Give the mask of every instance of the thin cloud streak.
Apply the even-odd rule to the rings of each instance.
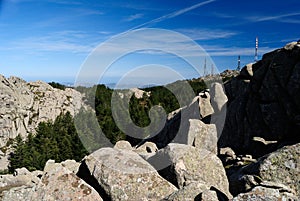
[[[255,49],[254,48],[250,48],[232,47],[226,47],[228,48],[221,47],[217,47],[213,46],[211,47],[207,46],[209,47],[204,48],[210,56],[238,56],[236,55],[245,56],[254,56]],[[260,48],[258,52],[259,55],[262,55],[268,52],[270,52],[276,49],[277,48],[261,47]]]
[[[124,20],[124,21],[129,22],[134,21],[134,20],[142,18],[144,15],[140,13],[132,15],[131,15],[125,19]]]
[[[300,24],[300,20],[298,19],[281,19],[280,22],[294,24]]]
[[[286,38],[288,39],[283,39],[279,42],[290,43],[291,42],[295,42],[299,40],[299,38]],[[276,40],[276,42],[277,42],[277,41]]]
[[[271,21],[278,21],[288,17],[291,17],[300,15],[300,12],[295,12],[297,13],[290,13],[281,15],[273,16],[258,16],[246,18],[249,20],[255,22]]]
[[[9,45],[9,48],[0,48],[0,51],[7,50],[23,50],[26,52],[30,51],[37,52],[43,51],[50,52],[60,52],[83,53],[88,53],[93,50],[93,48],[98,44],[94,41],[87,42],[84,44],[82,44],[82,39],[90,37],[88,36],[90,35],[84,32],[80,31],[64,30],[66,31],[55,32],[44,36],[34,37],[30,37],[26,38],[16,41]]]
[[[186,37],[186,41],[183,37],[176,37],[171,33],[160,33],[158,30],[157,33],[153,35],[154,31],[148,34],[139,35],[139,38],[135,38],[134,40],[128,40],[121,42],[117,44],[112,43],[105,51],[112,54],[124,52],[124,48],[129,43],[132,48],[135,49],[135,47],[157,47],[157,49],[167,49],[168,45],[172,47],[172,49],[180,52],[187,57],[211,56],[235,56],[239,55],[244,56],[251,56],[255,54],[255,49],[251,47],[236,47],[232,46],[228,47],[207,45],[202,46],[204,52],[199,52],[199,48],[195,48],[195,46]],[[167,53],[149,49],[145,49],[140,53],[149,54],[165,54]],[[269,52],[275,49],[265,46],[264,48],[263,46],[259,48],[259,55]],[[222,34],[220,32],[220,37]]]
[[[98,40],[86,42],[85,44],[81,44],[82,38],[88,38],[88,33],[69,30],[68,31],[56,32],[45,36],[28,38],[17,41],[10,45],[10,48],[0,48],[0,50],[21,50],[26,52],[30,51],[39,52],[57,52],[82,53],[89,53],[95,48]],[[168,34],[158,34],[160,33],[152,35],[143,35],[137,40],[124,41],[124,45],[123,43],[116,45],[112,45],[105,51],[113,54],[118,53],[123,51],[122,47],[127,45],[129,42],[132,47],[139,47],[141,44],[146,47],[149,46],[155,46],[160,47],[166,44],[172,44],[172,47],[183,52],[188,57],[199,57],[199,49],[195,49],[188,40],[182,40],[182,37],[175,38]],[[249,56],[254,55],[254,48],[232,47],[212,46],[208,45],[201,47],[204,49],[203,56],[207,53],[210,56],[234,56],[238,55],[245,56]],[[235,33],[232,33],[223,31],[219,32],[216,32],[212,30],[208,31],[206,29],[206,35],[200,34],[199,36],[195,35],[193,39],[208,39],[212,37],[207,33],[214,33],[215,37],[228,37]],[[164,54],[166,53],[146,49],[142,52],[145,54]],[[260,47],[259,52],[261,54],[274,50],[273,48],[265,47]]]
[[[43,0],[46,2],[58,4],[73,5],[83,5],[83,3],[79,1],[75,1],[61,0]],[[30,2],[34,2],[37,0],[8,0],[9,3],[14,3],[18,4],[19,3]]]
[[[215,0],[208,0],[194,5],[177,11],[170,13],[160,17],[147,22],[132,28],[126,32],[136,29],[144,27],[147,25],[154,24],[163,21],[167,19],[170,19],[178,16],[195,9],[205,5],[217,1]]]
[[[228,19],[229,18],[234,18],[234,16],[233,15],[229,15],[224,13],[220,13],[214,12],[213,14],[215,17]]]
[[[78,1],[74,1],[62,0],[48,0],[48,2],[59,4],[72,5],[83,5],[83,3]]]
[[[68,24],[72,23],[76,20],[82,17],[91,16],[93,16],[104,15],[105,13],[101,11],[94,9],[74,8],[76,9],[69,9],[71,10],[73,14],[71,15],[66,16],[64,15],[57,15],[54,17],[49,18],[45,20],[39,21],[38,21],[32,25],[35,27],[44,28],[49,27],[53,27],[55,26],[65,24],[63,25],[68,26]]]
[[[220,39],[229,38],[231,37],[239,34],[238,32],[223,30],[215,29],[217,30],[209,29],[179,29],[175,31],[177,31],[189,37],[194,40],[205,40]]]

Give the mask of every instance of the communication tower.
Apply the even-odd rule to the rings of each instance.
[[[240,61],[241,63],[240,54],[238,57],[238,63],[237,70],[240,71]]]
[[[258,43],[259,45],[258,37],[256,37],[255,50],[255,57],[254,61],[257,62],[258,60]]]
[[[203,75],[204,76],[208,75],[207,74],[207,66],[206,59],[205,57],[204,64],[204,69],[203,72],[204,70]]]

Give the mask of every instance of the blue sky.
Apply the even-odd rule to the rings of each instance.
[[[0,0],[0,74],[7,76],[18,76],[28,80],[35,80],[40,79],[46,81],[73,82],[76,78],[88,56],[98,45],[119,34],[140,28],[154,28],[172,30],[188,36],[202,47],[206,51],[213,61],[211,65],[215,65],[219,71],[236,68],[238,55],[241,55],[241,65],[253,62],[254,56],[255,37],[259,36],[259,59],[265,53],[281,47],[287,43],[300,39],[300,4],[299,0],[274,1],[260,0],[245,1],[227,0],[172,0],[153,0],[149,1],[135,0],[124,1],[120,0],[100,1],[91,0],[87,1],[77,0]],[[193,71],[186,67],[184,62],[171,55],[147,52],[133,55],[129,55],[114,63],[101,82],[110,83],[115,82],[125,73],[130,71],[134,66],[151,64],[158,63],[172,68],[187,78],[199,77]],[[167,44],[171,39],[167,37],[161,39]],[[203,65],[202,59],[199,65]]]

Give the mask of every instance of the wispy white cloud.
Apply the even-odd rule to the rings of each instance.
[[[31,1],[33,0],[8,0],[8,3],[19,3]]]
[[[162,7],[159,7],[154,4],[153,5],[151,1],[136,1],[136,3],[134,3],[126,1],[120,1],[116,3],[112,3],[111,7],[117,7],[122,8],[139,11],[166,11],[166,8]],[[171,8],[170,9],[171,11]]]
[[[46,1],[58,4],[75,5],[81,5],[84,3],[79,1],[64,0],[48,0]]]
[[[208,55],[213,56],[235,56],[239,55],[244,56],[250,56],[254,55],[255,48],[251,47],[237,47],[231,46],[227,47],[219,45],[214,46],[210,45],[205,45],[201,46],[201,42],[193,42],[188,38],[174,34],[174,32],[161,32],[158,28],[157,31],[152,31],[143,35],[139,35],[133,38],[126,38],[126,40],[121,40],[116,43],[112,42],[109,46],[106,47],[105,53],[117,54],[123,52],[128,46],[130,43],[130,48],[135,49],[144,48],[142,52],[146,54],[165,54],[164,52],[160,52],[155,50],[148,49],[148,47],[156,47],[155,49],[161,50],[162,49],[169,49],[176,52],[180,52],[187,57],[195,57]],[[233,33],[219,30],[219,33],[212,30],[206,30],[205,35],[195,35],[197,34],[191,31],[192,34],[195,34],[191,39],[195,39],[202,40],[211,38],[215,37],[222,38],[232,36],[239,33],[231,32]],[[275,49],[267,46],[263,46],[259,48],[259,54],[264,54]],[[199,52],[199,47],[194,44],[198,44],[203,48],[203,52]],[[210,32],[212,36],[208,36]]]
[[[268,16],[252,16],[245,18],[253,22],[257,22],[270,21],[280,21],[282,22],[299,23],[299,20],[291,19],[289,17],[299,16],[300,14],[300,12],[296,12],[294,13],[290,13],[278,15]]]
[[[100,11],[96,9],[79,8],[77,8],[75,10],[75,7],[72,11],[73,13],[77,13],[76,14],[75,16],[79,16],[79,17],[83,16],[98,15],[102,15],[105,13],[102,11]]]
[[[200,7],[205,5],[217,1],[215,0],[206,0],[208,1],[201,2],[199,3],[186,8],[178,10],[174,12],[164,15],[160,17],[144,23],[137,26],[129,30],[131,30],[136,29],[144,27],[148,25],[154,24],[162,21],[176,17],[183,14]]]
[[[108,35],[113,33],[109,31],[108,31],[100,31],[97,33],[104,35]]]
[[[209,0],[207,1],[201,2],[192,6],[176,11],[172,13],[168,14],[156,19],[157,22],[176,17],[190,11],[202,6],[213,2],[217,0]]]
[[[69,0],[71,1],[65,0],[44,0],[42,1],[47,2],[59,4],[74,5],[81,5],[84,3],[79,1],[73,0]],[[8,0],[8,2],[13,3],[17,3],[30,2],[37,1],[35,0]]]
[[[212,30],[214,29],[200,29],[196,28],[194,29],[181,29],[175,30],[181,33],[186,35],[194,40],[209,40],[216,39],[229,38],[238,34],[240,33],[233,31],[222,30],[218,29]]]
[[[144,14],[139,13],[137,14],[131,15],[128,17],[124,19],[124,21],[129,22],[134,21],[134,20],[142,18],[144,15]]]
[[[255,51],[255,49],[254,48],[246,47],[231,47],[213,46],[203,46],[203,47],[207,52],[210,56],[238,56],[236,55],[245,56],[253,56]],[[258,54],[262,55],[266,53],[274,50],[274,48],[266,47],[260,47],[258,53]]]
[[[74,23],[76,20],[86,16],[102,15],[105,13],[103,12],[95,9],[79,8],[70,8],[70,10],[72,13],[72,15],[59,14],[55,15],[55,17],[48,18],[44,20],[40,20],[33,24],[34,27],[38,27],[42,28],[49,27],[57,27],[55,26],[65,24],[67,27],[70,23]]]
[[[66,30],[66,31],[55,32],[42,36],[30,37],[17,40],[13,42],[7,50],[22,50],[34,52],[39,52],[43,51],[52,52],[77,53],[89,53],[97,44],[94,42],[82,42],[84,39],[91,38],[89,34],[79,31]],[[0,48],[3,50],[5,48]]]
[[[299,38],[294,37],[296,38],[289,38],[281,40],[280,42],[288,43],[298,41],[300,38],[298,37]]]
[[[212,14],[216,17],[223,18],[234,18],[234,16],[232,15],[227,14],[223,13],[219,13],[215,12]]]
[[[89,53],[98,45],[98,41],[106,39],[108,32],[101,32],[98,37],[82,31],[65,30],[63,31],[50,33],[44,36],[40,36],[24,38],[13,42],[9,47],[12,50],[23,50],[35,52],[53,52],[76,53]],[[117,44],[114,44],[104,51],[114,53],[122,52],[122,47],[127,47],[129,43],[133,49],[140,46],[145,47],[144,53],[155,54],[162,54],[156,51],[149,50],[146,48],[155,46],[159,49],[160,47],[169,46],[178,51],[183,52],[187,56],[199,56],[199,50],[192,45],[191,44],[190,39],[183,37],[174,37],[173,32],[165,33],[167,32],[160,32],[159,29],[155,33],[140,35],[136,38],[130,38],[127,40],[121,41]],[[234,35],[238,33],[221,30],[195,29],[184,29],[179,31],[185,34],[194,40],[204,40],[220,38],[226,38]],[[205,48],[209,54],[218,55],[236,55],[238,50],[210,46]],[[250,50],[245,51],[244,49],[238,54],[246,53],[250,54]],[[89,39],[93,37],[93,40],[85,41]]]
[[[294,24],[300,24],[300,19],[281,19],[280,22]]]
[[[244,47],[224,46],[220,44],[214,46],[208,45],[203,45],[202,48],[198,46],[196,42],[180,34],[169,31],[157,29],[141,29],[143,30],[138,30],[131,33],[118,35],[122,37],[114,37],[94,50],[91,59],[86,65],[86,69],[79,80],[82,79],[81,83],[86,79],[98,81],[99,78],[94,76],[101,74],[103,69],[115,64],[116,69],[119,68],[126,71],[137,65],[127,66],[123,64],[119,67],[116,61],[121,60],[124,55],[129,54],[137,61],[143,59],[145,55],[134,55],[138,52],[150,56],[158,56],[158,60],[152,59],[153,64],[164,64],[175,68],[180,63],[179,60],[188,62],[192,68],[200,72],[203,66],[204,58],[207,59],[207,66],[215,65],[212,59],[214,57],[237,57],[238,55],[243,56],[254,56],[255,51],[254,47]],[[259,54],[260,56],[265,53],[273,50],[273,48],[265,47],[259,47]],[[176,64],[173,65],[167,64],[168,62]],[[109,68],[115,73],[114,68]],[[184,68],[183,73],[188,71]],[[155,71],[156,74],[162,72],[158,71]],[[159,55],[152,55],[154,54],[161,54]]]

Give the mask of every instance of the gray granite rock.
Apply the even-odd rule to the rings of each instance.
[[[160,176],[152,166],[143,159],[136,153],[132,151],[122,150],[110,148],[102,148],[91,154],[83,159],[87,169],[83,171],[87,171],[96,179],[97,183],[108,197],[113,200],[158,200],[163,198],[177,190],[177,188]]]
[[[175,185],[176,185],[180,190],[191,183],[198,183],[203,184],[214,187],[225,194],[228,198],[232,197],[229,191],[229,186],[226,174],[221,161],[216,155],[209,151],[204,149],[199,149],[192,146],[181,144],[170,143],[168,146],[163,149],[159,150],[155,156],[149,158],[147,161],[153,165],[163,177]]]

